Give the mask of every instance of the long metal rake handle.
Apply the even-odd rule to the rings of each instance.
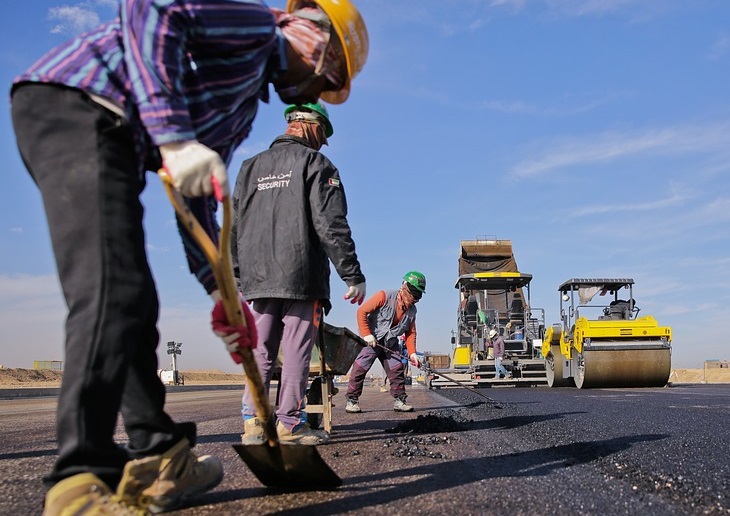
[[[493,403],[497,403],[495,400],[479,392],[475,389],[440,372],[436,373],[441,376],[465,389],[469,390]],[[376,341],[375,345],[391,353],[392,356],[400,360],[406,360],[406,357],[399,353],[390,349]]]

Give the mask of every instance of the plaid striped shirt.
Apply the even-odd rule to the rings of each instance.
[[[234,150],[247,137],[256,114],[259,99],[268,101],[268,85],[273,75],[285,67],[284,41],[277,29],[273,14],[262,0],[122,0],[119,17],[53,49],[14,81],[14,86],[27,81],[61,84],[109,99],[122,108],[133,130],[140,162],[140,173],[144,174],[145,164],[157,166],[160,162],[157,146],[166,143],[195,139],[218,152],[227,164]],[[215,285],[210,269],[202,254],[186,233],[181,231],[190,267],[209,292]],[[215,203],[207,199],[195,199],[191,205],[207,232],[217,240],[218,227],[215,218]]]

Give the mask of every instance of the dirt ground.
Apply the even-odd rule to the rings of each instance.
[[[49,369],[37,369],[9,368],[0,367],[0,388],[22,388],[55,387],[60,386],[63,372]],[[216,385],[229,384],[243,384],[245,380],[243,374],[224,373],[219,370],[193,370],[189,371],[182,371],[185,385],[195,385],[212,384]]]
[[[63,372],[54,370],[40,369],[7,368],[0,366],[0,388],[22,388],[59,387]],[[730,383],[730,368],[709,368],[705,369],[673,369],[669,379],[670,384],[693,383]],[[219,370],[191,370],[182,372],[185,385],[209,385],[244,384],[245,379],[243,374],[224,373]]]
[[[730,383],[730,368],[726,368],[686,369],[678,369],[672,370],[669,380],[670,383],[707,383],[711,384],[718,383]]]

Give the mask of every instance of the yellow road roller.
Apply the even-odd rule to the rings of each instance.
[[[547,380],[550,387],[574,386],[580,388],[623,387],[661,387],[667,384],[671,370],[671,327],[659,325],[654,317],[647,315],[640,317],[633,295],[634,280],[629,278],[573,278],[559,285],[561,323],[553,324],[546,330],[542,348],[542,355],[545,360]]]

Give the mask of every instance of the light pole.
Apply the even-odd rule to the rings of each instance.
[[[177,356],[182,354],[181,347],[182,343],[180,342],[169,341],[167,344],[167,354],[172,356],[172,361],[171,365],[173,373],[173,381],[176,386],[179,382],[178,372],[177,365]]]

